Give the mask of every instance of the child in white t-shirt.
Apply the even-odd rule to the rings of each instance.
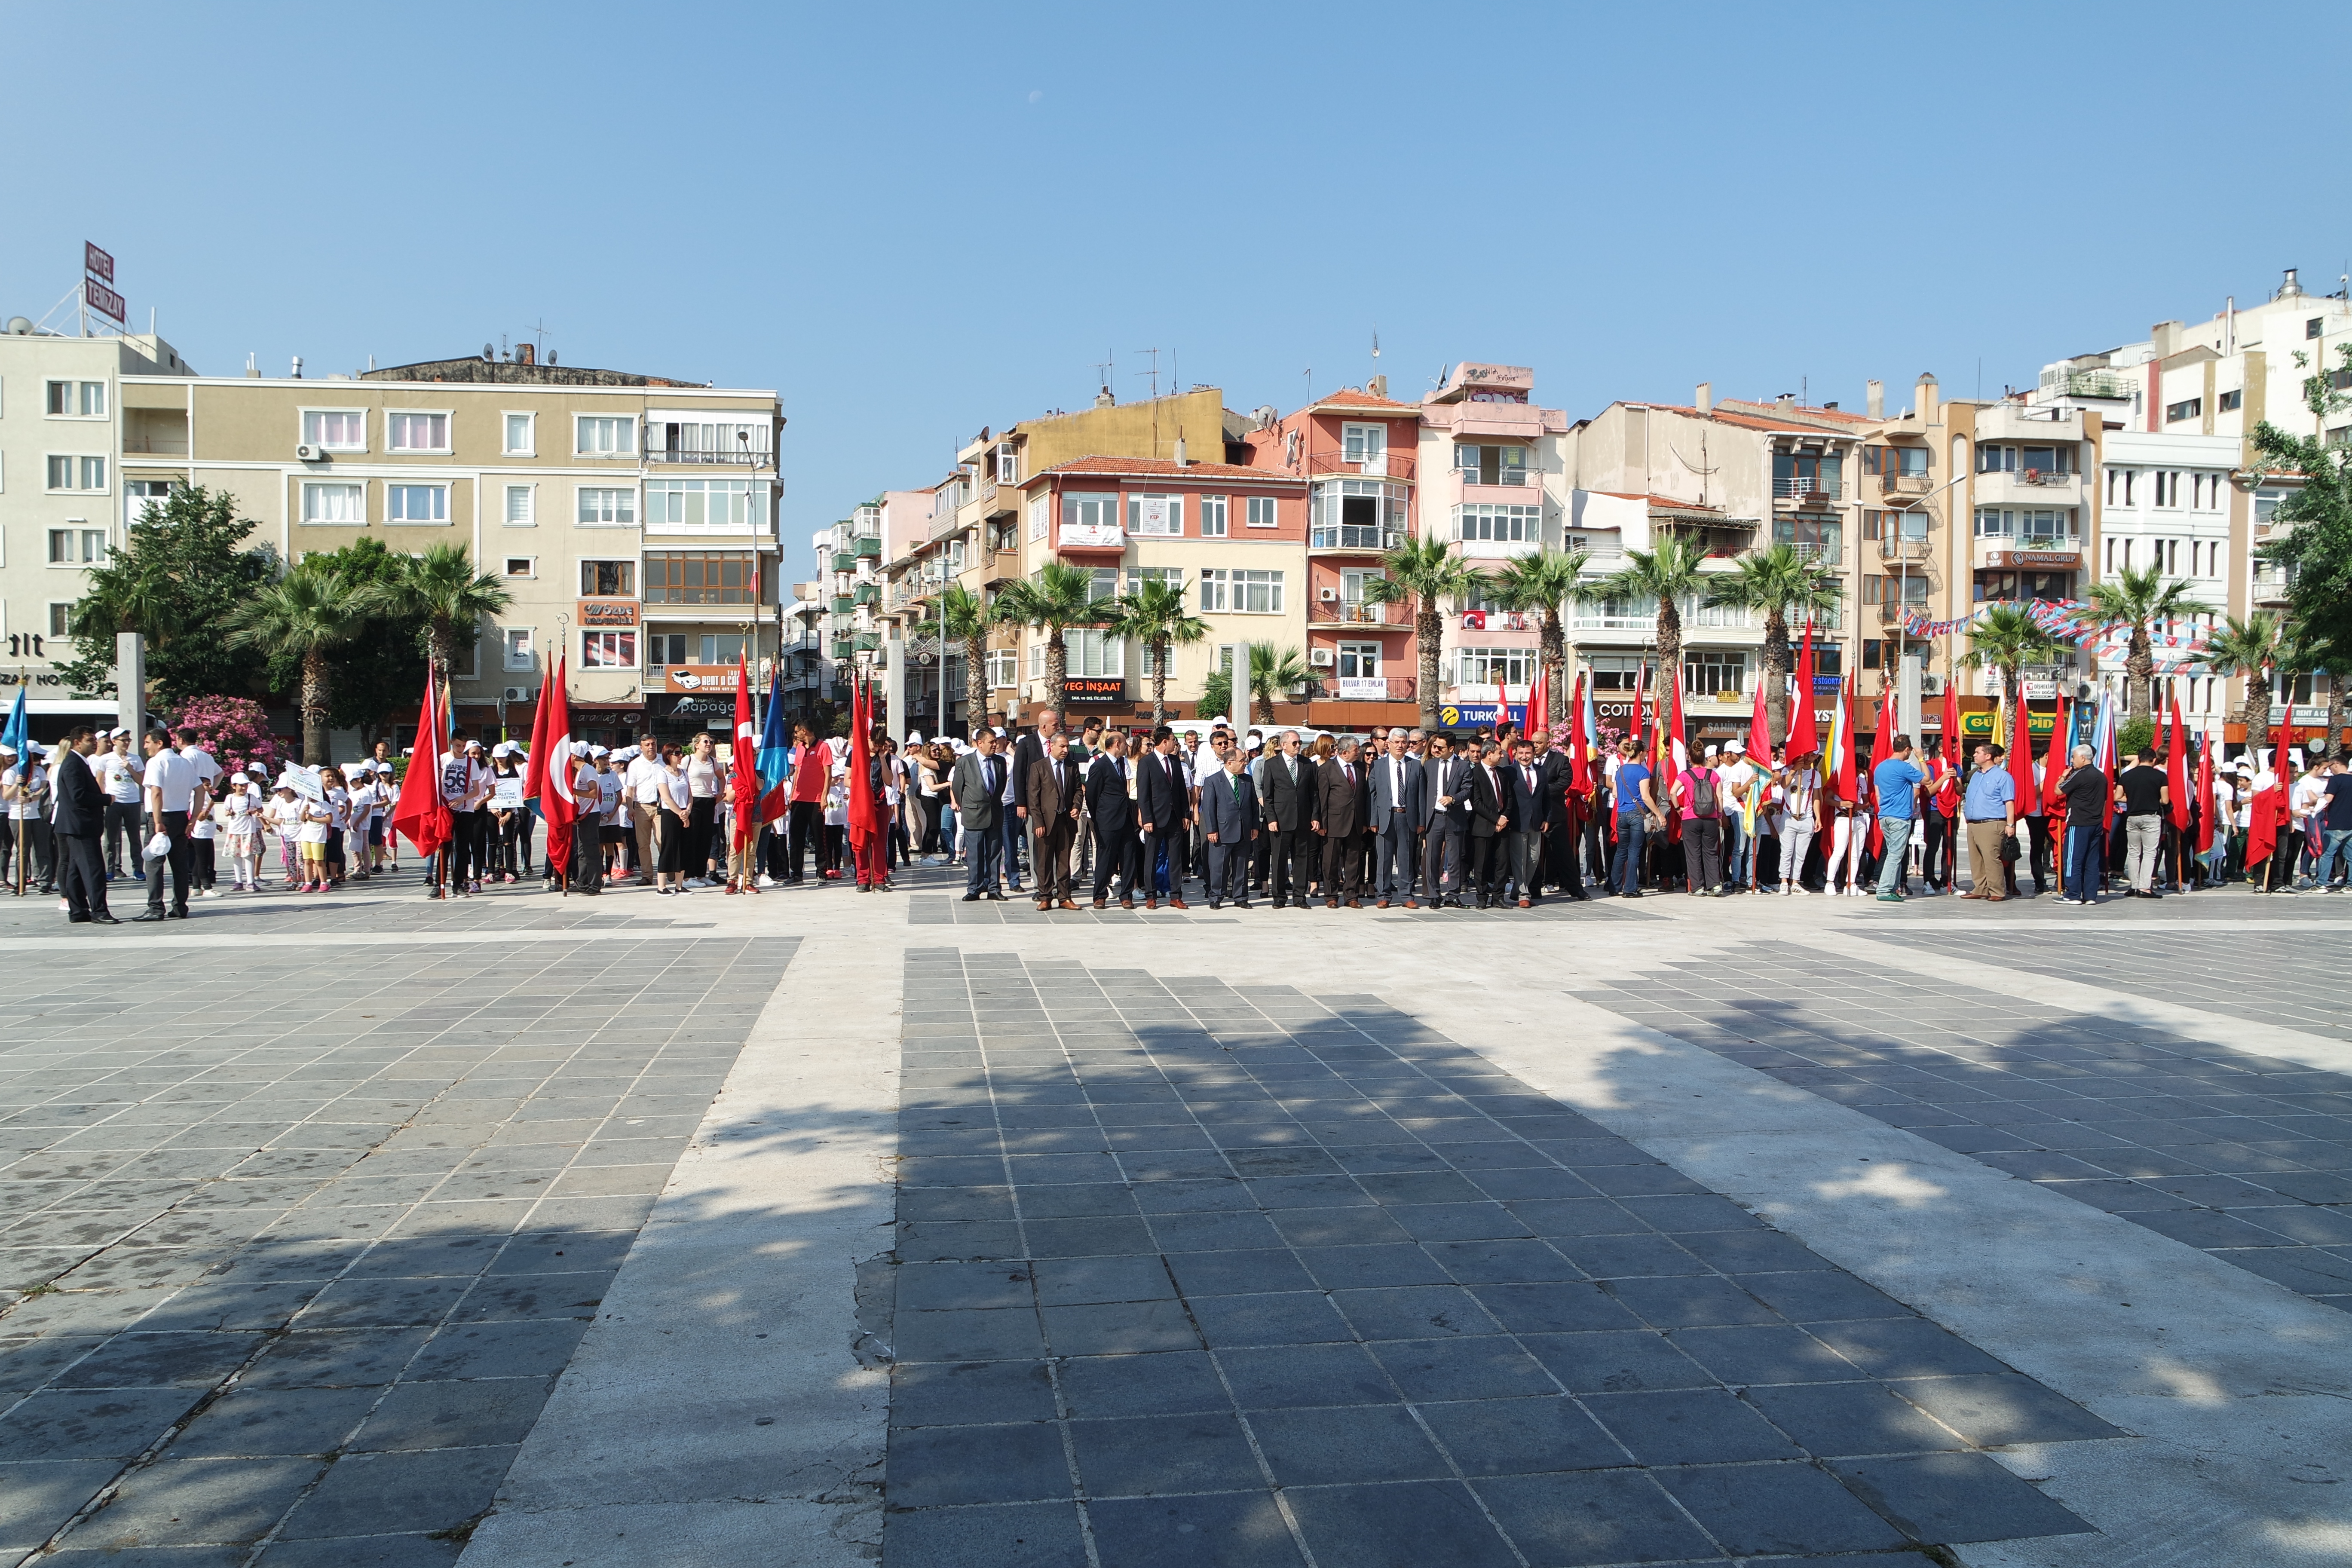
[[[260,844],[260,821],[254,804],[245,789],[233,789],[226,794],[222,807],[226,820],[226,844],[233,865],[233,891],[259,891],[257,866]]]
[[[301,861],[297,891],[321,892],[328,890],[326,859],[327,841],[334,821],[334,809],[326,799],[305,796],[299,798],[297,837]]]

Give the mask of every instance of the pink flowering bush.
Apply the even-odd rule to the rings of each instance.
[[[173,727],[196,730],[202,745],[226,768],[235,769],[258,762],[275,776],[278,767],[279,751],[262,706],[250,699],[208,694],[189,699],[179,710]]]

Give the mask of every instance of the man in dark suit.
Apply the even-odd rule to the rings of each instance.
[[[1310,863],[1312,838],[1308,828],[1317,810],[1317,770],[1314,762],[1302,753],[1297,731],[1286,729],[1276,737],[1276,751],[1267,758],[1261,771],[1259,795],[1265,831],[1270,842],[1269,886],[1274,909],[1306,908],[1305,890],[1315,871]]]
[[[1506,840],[1510,877],[1516,882],[1518,908],[1529,908],[1539,900],[1546,841],[1556,810],[1549,784],[1536,761],[1532,742],[1523,736],[1513,742],[1513,762],[1507,775],[1511,787],[1507,808],[1511,823]]]
[[[71,923],[120,923],[108,910],[105,875],[100,842],[105,829],[107,797],[87,761],[95,748],[94,731],[86,725],[73,730],[53,757],[56,801],[54,828],[62,888]]]
[[[1499,900],[1509,833],[1512,827],[1513,785],[1499,746],[1490,742],[1470,773],[1468,796],[1472,814],[1468,830],[1472,881],[1476,892],[1475,909],[1487,910]]]
[[[1245,770],[1246,753],[1237,747],[1226,752],[1223,773],[1200,785],[1199,805],[1208,856],[1208,900],[1213,911],[1229,899],[1239,908],[1248,909],[1247,867],[1259,829],[1259,815],[1254,785]]]
[[[1582,816],[1570,795],[1573,781],[1573,766],[1566,752],[1549,744],[1548,732],[1539,738],[1536,762],[1544,782],[1550,823],[1546,835],[1538,888],[1556,887],[1572,900],[1583,900],[1576,854]]]
[[[1057,731],[1048,739],[1045,756],[1031,763],[1023,782],[1039,910],[1056,907],[1073,911],[1078,907],[1071,898],[1071,859],[1084,786],[1076,764],[1068,758],[1068,737]]]
[[[1179,753],[1173,731],[1164,724],[1153,731],[1151,752],[1141,760],[1139,779],[1139,830],[1141,845],[1139,879],[1146,881],[1145,909],[1156,910],[1160,889],[1171,889],[1171,906],[1181,910],[1187,907],[1181,896],[1181,845],[1192,824],[1191,795],[1187,760]]]
[[[1370,832],[1370,786],[1360,761],[1355,737],[1340,737],[1333,760],[1317,770],[1317,807],[1309,827],[1326,836],[1323,878],[1327,909],[1339,908],[1343,895],[1348,908],[1360,909],[1363,840]]]
[[[1430,736],[1424,770],[1423,827],[1419,883],[1425,902],[1432,908],[1460,907],[1471,815],[1467,776],[1475,764],[1466,751],[1456,752],[1449,736],[1439,733]]]
[[[1037,710],[1035,729],[1013,742],[1013,798],[1011,814],[1006,816],[1005,873],[1012,890],[1022,890],[1021,878],[1022,846],[1032,840],[1028,817],[1027,784],[1033,765],[1045,757],[1052,736],[1062,733],[1059,712],[1052,709]]]
[[[1386,754],[1370,759],[1368,764],[1370,780],[1370,826],[1373,830],[1376,907],[1384,909],[1401,896],[1407,909],[1414,908],[1415,856],[1425,807],[1423,764],[1409,753],[1407,735],[1402,727],[1389,732]]]
[[[984,726],[975,731],[972,749],[959,759],[951,773],[950,794],[962,828],[968,864],[966,901],[977,901],[984,898],[1003,901],[1005,895],[997,888],[1002,839],[998,830],[1007,773],[1005,760],[996,754],[997,736]]]
[[[1138,875],[1139,809],[1131,791],[1133,766],[1128,757],[1125,733],[1111,730],[1087,770],[1085,791],[1087,815],[1092,825],[1095,867],[1093,905],[1097,910],[1106,908],[1109,883],[1116,874],[1120,879],[1120,908],[1132,910]]]

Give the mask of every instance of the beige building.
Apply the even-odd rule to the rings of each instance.
[[[454,540],[514,595],[510,609],[483,628],[473,657],[454,673],[457,721],[527,734],[546,659],[565,651],[575,732],[623,734],[648,722],[667,735],[728,724],[738,651],[757,669],[776,653],[776,437],[782,423],[773,392],[717,389],[654,377],[536,363],[527,344],[510,360],[469,357],[320,379],[132,374],[122,377],[123,481],[137,494],[159,494],[180,483],[228,490],[260,525],[253,538],[294,561],[370,536],[411,553]]]

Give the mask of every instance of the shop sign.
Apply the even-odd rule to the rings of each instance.
[[[1388,683],[1385,677],[1341,677],[1336,679],[1337,698],[1345,700],[1386,700],[1388,694]]]
[[[731,664],[722,665],[677,665],[667,667],[665,673],[665,689],[673,692],[725,691],[730,693],[737,688],[737,667]]]
[[[627,628],[640,625],[639,601],[625,598],[597,597],[580,599],[577,604],[580,626],[590,628]]]
[[[1986,563],[1991,568],[2079,569],[2082,563],[2080,552],[2062,552],[2008,550],[1994,550],[1987,552]]]
[[[1120,523],[1084,523],[1066,522],[1058,525],[1057,548],[1104,548],[1123,549],[1125,542],[1124,528]]]
[[[1064,697],[1066,701],[1098,702],[1119,702],[1127,700],[1123,679],[1098,678],[1066,678],[1064,684]]]
[[[1961,713],[1961,734],[1971,740],[1993,740],[1995,732],[1995,711],[1990,709]],[[2028,709],[2028,732],[2032,737],[2046,738],[2055,726],[2055,712],[2036,712]]]
[[[1448,729],[1493,725],[1497,720],[1498,705],[1493,702],[1442,704],[1437,710],[1439,727]],[[1506,717],[1514,723],[1523,723],[1527,716],[1527,703],[1509,704]]]

